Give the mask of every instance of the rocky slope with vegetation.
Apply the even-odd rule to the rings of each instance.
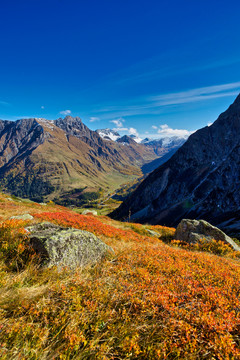
[[[76,194],[71,200],[76,201],[76,197],[83,198],[85,192],[98,193],[99,189],[106,191],[111,191],[130,180],[141,176],[141,165],[156,158],[154,151],[134,142],[127,147],[122,144],[103,140],[97,132],[91,130],[83,124],[80,118],[67,117],[53,121],[34,118],[15,121],[0,121],[0,187],[18,196],[25,196],[38,201],[57,199],[61,197],[61,201],[71,199],[71,193]]]
[[[12,198],[7,195],[0,194],[0,337],[0,358],[4,360],[11,359],[106,359],[188,359],[238,359],[240,355],[239,332],[240,312],[239,287],[240,277],[239,254],[220,241],[204,241],[192,245],[174,239],[175,229],[166,227],[117,222],[103,216],[80,215],[73,211],[50,203],[46,205]],[[42,266],[37,255],[33,250],[26,227],[34,226],[46,220],[63,228],[73,228],[93,233],[114,251],[94,265],[74,269]],[[12,216],[19,216],[27,213],[31,214],[32,218],[8,220]]]
[[[240,208],[240,195],[239,191],[240,171],[240,94],[230,108],[220,115],[218,119],[210,126],[205,127],[192,134],[183,146],[166,162],[149,175],[119,208],[113,213],[113,217],[119,219],[127,219],[130,214],[133,221],[144,222],[174,226],[183,218],[201,218],[209,221],[228,231],[235,232],[239,230],[238,216]]]

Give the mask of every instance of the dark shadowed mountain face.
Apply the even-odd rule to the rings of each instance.
[[[202,218],[216,224],[221,223],[223,228],[227,228],[230,221],[233,229],[233,217],[240,209],[240,94],[226,112],[222,113],[213,125],[203,128],[192,134],[186,142],[168,161],[151,173],[119,208],[112,213],[113,218],[124,219],[131,214],[132,221],[145,222],[155,224],[176,225],[183,218]]]
[[[125,135],[120,138],[118,139],[117,140],[118,143],[127,144],[133,144],[137,143],[129,136]]]
[[[164,155],[163,156],[152,161],[143,165],[141,169],[144,175],[147,174],[148,174],[156,169],[170,159],[175,153],[179,148],[181,146],[177,147],[176,147],[170,150]]]

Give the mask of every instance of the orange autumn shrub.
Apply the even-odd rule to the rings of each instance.
[[[32,262],[36,255],[31,247],[24,228],[28,222],[20,220],[9,220],[0,224],[0,259],[2,259],[7,267],[7,269],[13,271],[22,269]]]
[[[44,212],[39,214],[34,214],[34,217],[46,221],[51,221],[65,227],[71,227],[80,229],[88,231],[93,233],[98,236],[103,236],[108,238],[112,238],[120,240],[133,241],[142,241],[144,240],[151,241],[151,237],[144,236],[144,237],[139,234],[137,234],[131,230],[126,229],[120,229],[107,224],[101,223],[99,216],[97,219],[95,216],[87,215],[83,215],[72,212]]]
[[[240,254],[236,251],[233,250],[230,245],[227,244],[222,241],[212,240],[210,241],[204,238],[198,241],[198,242],[194,244],[190,244],[186,242],[178,240],[173,240],[171,241],[171,245],[177,246],[186,249],[194,251],[205,251],[213,254],[220,255],[227,255],[234,258],[239,258]]]
[[[34,215],[37,219],[55,222],[63,226],[71,226],[93,232],[114,247],[115,254],[111,257],[95,266],[84,270],[76,268],[76,271],[38,268],[29,267],[16,275],[0,270],[0,289],[5,296],[0,297],[0,358],[4,360],[11,359],[80,359],[99,360],[134,359],[145,360],[166,359],[193,360],[210,359],[229,360],[240,359],[240,299],[239,295],[240,273],[239,261],[202,252],[195,252],[166,245],[156,237],[147,237],[139,224],[130,229],[116,228],[117,222],[112,227],[110,219],[107,225],[104,218],[61,211],[54,213],[46,212]],[[152,226],[152,230],[160,233],[161,228]]]
[[[161,240],[167,243],[171,242],[173,240],[176,229],[175,228],[158,225],[154,225],[156,226],[152,226],[152,230],[157,231],[159,232],[161,236],[160,237]]]

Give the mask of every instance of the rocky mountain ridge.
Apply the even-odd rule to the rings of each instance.
[[[127,148],[121,144],[103,140],[97,132],[91,130],[77,117],[68,116],[63,119],[49,120],[39,118],[23,119],[16,121],[0,121],[0,183],[1,189],[6,190],[16,195],[29,197],[36,200],[51,199],[73,190],[81,192],[85,187],[91,191],[96,191],[100,188],[105,189],[113,189],[126,181],[127,177],[133,178],[141,175],[141,166],[157,157],[153,150],[132,142]]]
[[[103,139],[107,140],[118,141],[121,137],[126,136],[130,138],[136,142],[137,143],[143,144],[150,147],[154,148],[156,153],[159,152],[161,156],[163,154],[162,153],[167,151],[167,149],[172,148],[170,149],[178,148],[187,140],[188,136],[172,136],[160,138],[145,138],[143,139],[133,134],[121,136],[118,132],[109,128],[105,128],[107,129],[97,129],[96,131]],[[157,150],[161,148],[161,151]]]
[[[205,127],[192,134],[182,147],[166,162],[149,175],[140,185],[134,193],[111,215],[115,218],[122,219],[129,217],[136,222],[148,222],[152,224],[163,224],[174,227],[182,218],[201,218],[227,230],[229,223],[234,231],[234,217],[240,210],[240,195],[239,191],[240,177],[240,94],[231,106],[210,126]]]

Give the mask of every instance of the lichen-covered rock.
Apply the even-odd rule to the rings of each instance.
[[[149,234],[155,237],[160,237],[160,235],[156,232],[152,230],[148,229],[146,229]]]
[[[187,242],[193,244],[199,242],[200,239],[205,239],[210,241],[214,239],[218,241],[221,241],[231,246],[235,251],[240,251],[240,247],[228,236],[222,231],[216,227],[207,222],[208,221],[200,220],[183,219],[177,227],[175,235],[175,239]]]
[[[87,210],[89,209],[85,210],[81,213],[84,215],[89,215],[87,214],[97,216],[98,215],[96,210]]]
[[[95,263],[102,259],[106,253],[114,251],[93,234],[89,232],[72,228],[65,228],[46,222],[25,228],[29,233],[31,243],[35,251],[39,254],[43,264],[49,266],[68,267],[72,269],[80,266],[84,266]]]
[[[33,220],[34,218],[32,215],[28,214],[21,214],[23,215],[19,215],[10,217],[10,219],[25,220]]]

